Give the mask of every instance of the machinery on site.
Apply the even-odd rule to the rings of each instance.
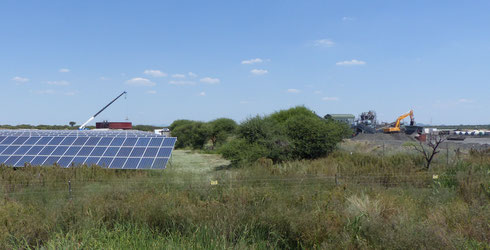
[[[356,135],[361,133],[372,134],[376,133],[377,125],[377,115],[375,111],[371,110],[367,112],[363,112],[359,115],[359,119],[357,119],[355,124],[353,128],[354,128],[355,132]]]
[[[90,118],[84,123],[79,127],[79,130],[85,130],[88,123],[89,123],[93,120],[102,112],[108,107],[122,96],[128,93],[125,91],[118,96],[105,106],[103,108]]]
[[[410,110],[410,111],[398,117],[396,121],[392,123],[387,127],[384,127],[383,130],[384,133],[397,133],[401,132],[401,129],[400,128],[402,120],[408,117],[410,117],[410,125],[412,128],[415,124],[414,116],[413,114],[413,110]]]

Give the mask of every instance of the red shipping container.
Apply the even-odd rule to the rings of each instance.
[[[131,130],[132,128],[132,123],[130,122],[97,122],[96,124],[96,128],[101,129],[103,128],[114,129]]]

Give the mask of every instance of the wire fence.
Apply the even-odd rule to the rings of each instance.
[[[388,188],[408,186],[418,188],[426,188],[431,186],[435,182],[439,181],[439,175],[427,173],[421,174],[382,174],[360,175],[310,175],[287,177],[242,177],[238,176],[230,177],[211,177],[205,178],[201,177],[179,178],[172,179],[159,177],[153,177],[126,179],[109,179],[77,180],[62,180],[49,182],[45,181],[16,181],[0,180],[0,192],[5,196],[31,195],[42,194],[63,194],[71,197],[73,196],[119,190],[124,191],[130,190],[133,191],[169,191],[204,190],[227,189],[268,189],[306,188],[314,186],[323,187],[330,187],[351,185],[364,186],[379,186]],[[488,180],[490,174],[478,173],[458,175],[458,178],[481,180]]]

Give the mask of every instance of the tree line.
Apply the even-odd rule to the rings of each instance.
[[[220,153],[235,165],[253,162],[261,158],[265,158],[275,163],[291,160],[304,159],[313,159],[325,156],[332,152],[343,138],[350,136],[352,132],[348,125],[320,117],[311,110],[303,106],[299,106],[285,110],[278,111],[268,115],[251,117],[239,124],[229,118],[222,118],[207,122],[187,120],[175,120],[170,127],[172,135],[178,138],[175,148],[187,148],[212,150]]]

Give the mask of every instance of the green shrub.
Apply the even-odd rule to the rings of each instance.
[[[236,139],[229,142],[221,147],[219,152],[223,155],[223,157],[231,161],[232,165],[239,165],[243,163],[252,162],[257,160],[265,155],[270,155],[270,150],[264,146],[257,143],[253,144],[249,143],[245,140],[240,138],[241,139]]]
[[[172,123],[169,127],[170,130],[172,131],[176,129],[177,127],[185,125],[194,123],[195,122],[191,120],[181,119],[180,120],[176,120],[173,122]]]
[[[164,171],[136,171],[103,169],[96,167],[65,168],[51,167],[0,168],[0,189],[2,196],[0,203],[0,249],[93,249],[152,249],[157,248],[184,249],[338,249],[420,249],[488,249],[490,230],[489,198],[480,193],[488,189],[490,160],[462,159],[462,163],[447,169],[445,164],[439,164],[428,173],[424,171],[415,177],[421,180],[398,179],[416,173],[413,163],[418,157],[410,154],[400,154],[382,158],[377,155],[336,151],[325,158],[287,162],[270,167],[270,160],[259,158],[256,164],[246,168],[189,172],[181,172],[176,153],[174,159],[175,165]],[[242,137],[222,146],[240,155],[236,158],[255,160],[258,155],[270,152],[260,144],[253,147]],[[433,174],[438,174],[442,183],[444,174],[454,176],[457,182],[439,186],[436,193],[428,186],[433,182]],[[391,175],[390,186],[385,185],[376,178]],[[197,168],[195,161],[189,161],[185,168]],[[72,193],[68,192],[68,179],[72,184]],[[218,180],[218,185],[210,185],[210,180]],[[210,155],[193,154],[204,159]],[[336,171],[340,171],[336,182]]]
[[[263,157],[271,159],[276,163],[294,159],[313,159],[325,156],[332,152],[336,146],[348,133],[348,127],[343,124],[332,121],[328,121],[318,116],[312,111],[302,106],[280,111],[264,117],[258,116],[250,118],[239,125],[237,136],[245,141],[238,144],[245,148],[254,148],[258,147],[261,148],[254,153],[262,152],[264,154],[257,157],[249,157],[239,160],[236,158],[245,155],[240,153],[230,154],[223,154],[225,158],[232,160],[232,162],[245,162]],[[245,142],[249,144],[245,146]],[[236,147],[235,143],[232,147]]]
[[[339,124],[331,121],[326,121],[314,116],[297,115],[291,117],[285,121],[286,131],[287,136],[292,143],[292,147],[293,157],[296,159],[312,159],[321,157],[326,155],[334,150],[338,142],[339,142],[343,139],[342,128]]]
[[[278,124],[283,124],[289,119],[295,117],[303,116],[306,117],[318,118],[323,119],[318,116],[311,110],[303,106],[298,106],[285,110],[281,110],[271,114],[269,117],[273,121]]]
[[[132,129],[134,130],[138,130],[143,131],[152,132],[156,129],[162,128],[161,127],[149,125],[133,125]]]
[[[267,140],[273,137],[273,136],[281,133],[282,128],[277,125],[272,119],[268,119],[260,116],[256,116],[248,119],[241,123],[238,129],[238,135],[249,143],[254,143]]]
[[[178,137],[176,144],[176,148],[184,148],[203,149],[206,144],[211,140],[212,148],[213,149],[217,146],[222,144],[227,141],[229,137],[235,133],[237,126],[236,122],[231,119],[225,118],[220,118],[207,123],[198,121],[186,120],[177,120],[172,123],[169,128],[170,128],[172,136]]]
[[[213,150],[217,145],[222,144],[228,139],[228,137],[234,134],[237,128],[237,125],[235,121],[231,119],[225,118],[219,118],[208,123],[209,127],[209,136],[212,143]]]
[[[284,126],[276,122],[269,117],[264,117],[256,116],[248,119],[241,124],[238,129],[238,136],[254,147],[261,147],[264,154],[253,160],[263,157],[271,159],[275,162],[279,162],[287,160],[290,158],[290,152],[291,152],[289,139],[286,135]]]
[[[194,149],[202,149],[209,139],[210,130],[208,124],[202,122],[194,121],[180,120],[173,123],[173,129],[171,130],[172,136],[178,137],[175,147],[178,148],[183,148],[190,147]]]

